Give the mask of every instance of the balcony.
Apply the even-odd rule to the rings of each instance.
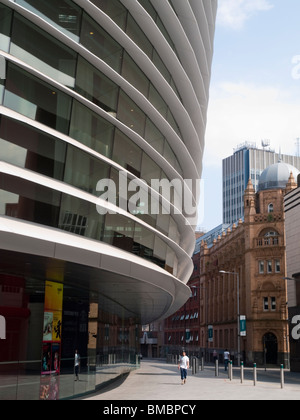
[[[282,236],[275,236],[273,237],[263,237],[255,238],[254,241],[254,248],[277,247],[284,246],[284,237]]]

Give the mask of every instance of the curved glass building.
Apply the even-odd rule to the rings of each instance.
[[[201,177],[217,0],[0,0],[0,315],[6,320],[6,339],[0,342],[0,374],[12,381],[9,388],[0,388],[0,396],[23,395],[29,398],[62,398],[92,390],[102,381],[98,377],[98,366],[135,362],[139,349],[140,325],[168,316],[184,304],[191,293],[186,285],[193,269],[191,257],[195,245],[193,220],[198,198],[196,181]],[[75,348],[80,352],[82,372],[94,373],[81,389],[62,385],[72,374]],[[20,388],[20,378],[15,382],[13,373],[39,372],[41,378],[38,385]],[[52,378],[60,376],[60,385]]]

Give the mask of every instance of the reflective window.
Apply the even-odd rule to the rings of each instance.
[[[4,98],[4,105],[28,117],[64,133],[68,133],[68,129],[70,117],[71,102],[71,98],[65,94],[40,80],[14,65],[9,62],[7,71],[6,88]]]
[[[152,59],[153,53],[153,46],[148,39],[145,34],[142,30],[137,24],[133,18],[130,14],[128,15],[126,31],[127,34],[139,47],[150,59]]]
[[[70,126],[70,136],[96,151],[107,157],[111,157],[114,131],[114,127],[109,123],[98,115],[75,100],[73,102],[72,114]]]
[[[141,111],[141,110],[123,91],[120,92],[117,115],[117,118],[134,131],[143,137],[145,129],[146,117],[145,113]]]
[[[0,193],[1,215],[4,215],[53,227],[57,227],[60,207],[61,193],[10,175],[4,174],[2,172],[0,179]]]
[[[76,85],[75,89],[77,92],[91,101],[112,115],[116,117],[118,95],[119,93],[119,87],[105,76],[104,74],[91,65],[81,57],[79,57],[77,66]]]
[[[74,147],[70,145],[68,147],[65,170],[64,181],[81,189],[92,194],[97,195],[96,188],[98,181],[109,177],[109,166],[105,163]]]
[[[145,134],[145,140],[156,150],[162,155],[163,153],[165,139],[161,132],[159,131],[149,118],[146,119]]]
[[[126,20],[127,15],[128,11],[127,10],[122,4],[119,0],[92,0],[90,1],[94,4],[112,19],[113,19],[118,26],[124,30],[125,30]]]
[[[176,260],[174,251],[169,246],[165,248],[160,240],[156,240],[154,232],[119,214],[102,216],[98,213],[96,205],[81,199],[17,177],[1,173],[0,182],[0,214],[64,230],[68,232],[105,242],[162,266],[164,265],[162,258],[166,254],[165,269],[173,273]],[[159,259],[157,254],[161,249],[166,249]]]
[[[122,52],[123,50],[121,46],[103,29],[91,18],[84,12],[83,18],[80,41],[84,47],[93,53],[98,57],[104,61],[111,67],[118,72],[120,72],[122,57]]]
[[[121,75],[131,84],[147,98],[148,98],[150,83],[149,79],[145,75],[129,55],[125,52],[124,52]]]
[[[113,153],[113,160],[118,163],[123,167],[138,177],[140,177],[141,166],[142,150],[134,143],[118,130],[116,130]]]
[[[15,14],[12,31],[10,53],[26,63],[30,63],[31,66],[68,87],[74,88],[75,80],[75,71],[77,54],[67,47],[30,22],[26,19],[19,15]]]
[[[79,199],[70,195],[62,194],[61,206],[58,227],[63,230],[89,238],[101,240],[104,224],[104,218],[97,211],[95,204]]]
[[[51,23],[52,25],[57,27],[64,32],[69,36],[78,41],[79,39],[80,25],[81,23],[82,9],[78,6],[71,0],[24,0],[15,0],[15,2],[26,8]]]
[[[0,49],[6,52],[10,51],[9,50],[10,37],[11,27],[12,14],[12,10],[2,4],[0,4]]]
[[[65,143],[30,126],[11,119],[1,115],[0,136],[0,159],[13,164],[42,174],[59,180],[63,179],[65,161],[66,145]]]

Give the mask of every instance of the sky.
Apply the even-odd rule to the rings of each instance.
[[[261,146],[261,140],[270,140],[272,148],[285,154],[297,154],[297,138],[300,138],[300,0],[219,0],[215,39],[209,102],[202,176],[204,187],[201,197],[204,208],[200,210],[199,225],[208,231],[222,223],[222,160],[233,154],[233,150],[238,145],[247,141]]]

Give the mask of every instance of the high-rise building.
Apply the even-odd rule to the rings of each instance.
[[[1,340],[0,363],[9,370],[42,374],[39,388],[36,381],[27,381],[27,387],[19,388],[17,374],[6,377],[9,387],[0,389],[0,398],[22,395],[29,398],[63,397],[94,390],[103,375],[89,376],[88,380],[69,386],[67,373],[72,372],[75,349],[80,353],[82,374],[95,373],[98,365],[135,361],[139,350],[140,326],[171,314],[183,305],[191,293],[186,284],[193,270],[192,256],[195,242],[190,210],[197,207],[196,181],[201,177],[217,0],[29,0],[0,0],[0,314],[6,320],[6,340]],[[65,375],[58,392],[58,382],[50,380],[51,373]],[[190,208],[180,205],[189,201]]]
[[[269,148],[259,149],[255,143],[245,143],[237,147],[233,155],[223,160],[223,224],[230,224],[235,223],[240,219],[244,217],[244,192],[250,179],[256,191],[257,191],[259,179],[262,173],[267,167],[280,161],[291,165],[300,170],[300,157],[277,153]],[[269,143],[266,142],[262,144],[269,146]]]

